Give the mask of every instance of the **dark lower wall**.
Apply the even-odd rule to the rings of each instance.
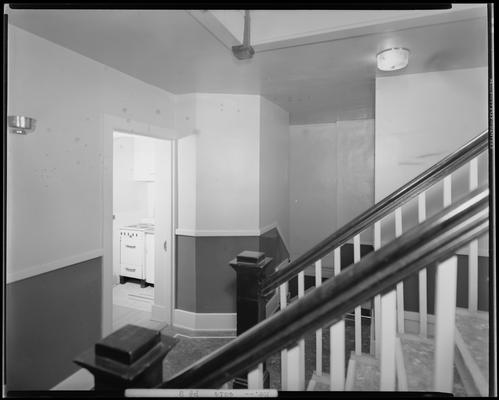
[[[177,235],[176,303],[175,308],[198,313],[236,313],[236,274],[229,264],[239,253],[245,250],[261,251],[273,259],[275,267],[285,259],[289,258],[289,254],[277,229],[273,229],[260,236],[200,237]]]
[[[478,309],[482,311],[489,311],[489,269],[488,257],[478,257]],[[458,261],[457,291],[456,296],[456,303],[457,307],[468,308],[468,255],[457,255]],[[419,312],[419,290],[418,273],[405,280],[404,281],[404,309],[407,311]],[[436,264],[432,264],[427,269],[427,312],[434,315],[435,293]],[[341,270],[353,264],[353,245],[348,243],[341,246]],[[289,289],[291,297],[297,296],[298,281],[296,277],[289,281]],[[311,276],[305,276],[305,290],[315,286],[315,277]],[[361,258],[373,250],[373,246],[363,244],[361,247]]]
[[[72,361],[76,355],[95,344],[101,337],[102,279],[102,258],[97,258],[9,284],[6,287],[6,390],[48,390],[79,369]]]
[[[187,311],[195,312],[197,295],[196,288],[196,237],[178,235],[176,238],[176,271],[175,308],[181,309]]]
[[[258,250],[258,237],[196,237],[196,282],[197,286],[196,313],[236,313],[236,273],[229,264],[238,254],[245,250]]]
[[[489,311],[489,258],[480,256],[478,259],[478,309],[482,311]],[[457,281],[456,306],[465,308],[468,307],[468,255],[458,255],[458,270]],[[406,310],[419,312],[419,292],[418,275],[412,276],[404,281],[404,305]],[[427,312],[434,315],[436,271],[436,263],[427,267]]]

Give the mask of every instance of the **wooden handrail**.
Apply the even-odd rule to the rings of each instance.
[[[262,283],[262,295],[267,294],[292,278],[297,274],[352,238],[374,223],[392,212],[403,203],[427,189],[439,180],[463,165],[487,149],[488,143],[488,130],[485,130],[466,144],[425,171],[386,197],[323,240],[292,262],[287,267],[273,273]]]
[[[229,343],[179,373],[169,380],[161,384],[157,388],[217,388],[234,377],[250,370],[276,352],[293,345],[307,333],[339,321],[350,310],[376,295],[393,289],[395,284],[432,263],[446,259],[464,245],[488,231],[488,212],[489,192],[488,188],[481,188],[472,192],[462,200],[453,204],[375,252],[368,254],[357,263],[343,271],[286,308],[250,329]]]

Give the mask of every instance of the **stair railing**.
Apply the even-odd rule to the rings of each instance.
[[[394,288],[398,283],[432,263],[438,262],[436,296],[436,333],[434,391],[452,392],[453,356],[453,334],[448,335],[449,323],[453,325],[455,306],[455,281],[448,280],[456,264],[455,252],[479,237],[488,233],[488,221],[489,189],[481,188],[473,191],[463,198],[408,231],[376,251],[369,254],[351,266],[275,314],[254,326],[229,343],[180,372],[156,388],[218,388],[240,375],[248,372],[248,388],[253,389],[261,388],[263,380],[261,365],[273,354],[287,349],[289,358],[295,357],[295,365],[287,370],[288,390],[296,390],[300,380],[297,353],[291,353],[307,333],[336,324],[343,320],[345,314],[374,296],[378,295],[394,304]],[[395,358],[395,349],[383,346],[380,360],[382,375],[388,371],[384,366],[390,357]],[[389,377],[381,377],[381,390],[395,390],[395,368]],[[394,314],[388,313],[394,319],[383,327],[384,335],[396,337]],[[383,387],[383,379],[393,381],[393,388]]]
[[[383,219],[394,214],[395,224],[395,237],[402,236],[402,206],[417,196],[418,202],[418,223],[426,220],[426,193],[430,188],[443,179],[443,208],[451,204],[452,180],[452,173],[469,162],[469,190],[476,189],[478,182],[478,156],[488,148],[488,130],[485,130],[467,143],[374,205],[290,263],[267,275],[261,282],[261,297],[265,298],[276,289],[280,292],[281,308],[286,308],[289,297],[289,281],[297,278],[298,296],[294,299],[303,297],[305,286],[305,268],[314,267],[316,288],[322,284],[323,257],[332,254],[334,275],[339,274],[342,268],[341,246],[353,240],[353,263],[361,260],[361,249],[360,234],[367,229],[374,228],[374,251],[381,248],[381,224]],[[382,371],[382,377],[392,376],[391,370],[395,370],[395,337],[382,335],[381,327],[392,323],[391,314],[396,315],[395,325],[399,334],[405,332],[403,282],[399,281],[393,297],[385,296],[383,305],[381,296],[374,297],[374,309],[371,315],[371,343],[370,350],[377,358],[381,358],[381,346],[390,347],[389,363],[383,363],[387,370]],[[341,320],[330,328],[330,360],[336,360],[329,378],[333,390],[343,390],[345,386],[345,365],[339,361],[345,357],[345,321]],[[476,310],[477,304],[478,258],[478,240],[470,242],[469,295],[469,308]],[[427,278],[426,269],[422,269],[418,274],[419,290],[419,318],[420,334],[427,337]],[[305,342],[301,341],[296,349],[284,350],[281,355],[284,389],[292,390],[291,386],[287,387],[286,370],[305,358]],[[362,321],[361,304],[354,309],[355,354],[362,354]],[[316,376],[322,376],[322,342],[323,332],[320,328],[316,333]],[[304,371],[299,371],[299,387],[293,386],[295,390],[304,390]],[[394,384],[391,380],[383,378],[382,386],[387,390],[393,390]]]
[[[420,282],[426,283],[425,268],[438,260],[435,303],[436,325],[435,390],[450,391],[452,382],[453,334],[456,294],[457,259],[453,254],[463,246],[470,245],[470,256],[477,257],[475,248],[479,236],[488,232],[488,189],[473,190],[477,185],[477,157],[488,147],[488,131],[484,131],[468,143],[427,170],[357,217],[288,265],[281,264],[277,270],[250,267],[257,283],[252,288],[254,298],[247,304],[256,309],[258,317],[248,329],[232,342],[186,369],[159,387],[196,388],[216,388],[242,374],[248,376],[248,388],[260,388],[263,381],[263,363],[272,353],[281,352],[281,390],[305,390],[304,334],[316,329],[316,374],[322,374],[322,328],[330,328],[330,390],[345,390],[345,315],[355,309],[355,353],[361,353],[361,305],[374,297],[375,330],[370,334],[376,338],[376,353],[381,365],[380,390],[395,390],[396,370],[396,333],[404,333],[403,281],[413,272],[418,271]],[[470,194],[452,205],[451,196],[452,173],[470,161]],[[426,220],[425,192],[442,178],[444,183],[443,200],[444,210]],[[402,233],[402,204],[418,196],[418,225]],[[395,239],[381,247],[381,219],[395,213]],[[361,258],[360,233],[374,225],[374,251]],[[354,264],[341,271],[341,246],[353,238]],[[261,300],[270,298],[278,288],[281,310],[265,320],[266,312]],[[331,252],[334,256],[334,277],[322,282],[322,259]],[[310,266],[315,266],[315,289],[305,295],[304,269]],[[426,302],[426,293],[420,294],[420,318],[421,334],[426,335]],[[298,282],[298,295],[296,301],[288,302],[288,282],[296,277]],[[476,283],[476,269],[470,259],[470,282]],[[470,309],[477,301],[470,298]]]

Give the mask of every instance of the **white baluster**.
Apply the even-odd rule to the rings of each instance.
[[[454,346],[455,324],[457,271],[457,257],[454,256],[437,265],[436,280],[436,291],[435,318],[436,322],[435,331],[435,349],[434,390],[444,392],[452,392],[453,386],[454,354]]]
[[[396,288],[397,312],[397,325],[399,333],[404,333],[404,294],[403,281],[397,283]],[[399,206],[395,211],[395,236],[398,237],[402,235],[402,210]]]
[[[287,353],[287,349],[283,349],[281,352],[281,388],[284,390],[289,390],[287,382],[288,373],[287,368],[288,364]],[[280,285],[280,309],[282,310],[286,308],[287,304],[288,282]]]
[[[330,328],[330,390],[335,391],[341,391],[345,389],[345,324],[343,319],[334,324]],[[338,275],[341,271],[341,257],[340,248],[336,248],[334,251],[334,276]]]
[[[381,296],[381,334],[380,339],[381,343],[380,370],[380,391],[395,391],[395,379],[396,375],[395,362],[396,328],[396,293],[394,290]]]
[[[248,373],[248,389],[262,389],[263,387],[263,365],[261,362],[256,368]]]
[[[285,390],[292,391],[301,391],[305,389],[301,375],[301,364],[300,349],[299,345],[298,345],[287,350],[287,375],[286,379],[287,385]]]
[[[451,205],[452,189],[452,177],[453,176],[449,175],[443,179],[443,186],[444,184],[443,191],[443,206],[446,207],[450,205]]]
[[[374,312],[375,334],[375,356],[378,360],[380,356],[380,348],[381,340],[380,342],[381,330],[381,295],[376,295],[374,299]],[[377,251],[381,246],[381,221],[377,221],[374,225],[374,251]]]
[[[470,312],[476,312],[478,308],[478,240],[476,239],[471,241],[469,245],[468,268],[468,308]],[[470,161],[469,182],[470,192],[478,187],[478,159],[476,157]]]
[[[361,311],[361,307],[360,305],[355,308],[355,328],[354,326],[355,334],[355,351],[358,355],[362,354],[362,338]],[[355,235],[353,239],[354,239],[354,263],[359,262],[361,257],[360,254],[360,235]]]
[[[427,271],[425,267],[419,271],[418,275],[419,287],[419,306],[420,328],[420,335],[426,338],[427,334]],[[421,192],[418,197],[418,222],[421,223],[426,219],[426,199],[425,192]]]
[[[322,376],[322,329],[318,329],[316,332],[316,373],[318,376]],[[322,284],[322,261],[318,260],[315,264],[315,286],[318,287]]]
[[[300,350],[300,361],[299,365],[300,369],[300,386],[305,389],[305,341],[303,338],[298,341],[298,345]],[[304,271],[301,271],[298,275],[298,297],[300,298],[304,296]]]

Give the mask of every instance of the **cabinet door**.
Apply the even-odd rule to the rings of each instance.
[[[154,275],[155,261],[154,254],[155,250],[154,245],[154,234],[146,234],[146,250],[145,273],[145,278],[148,283],[154,284]]]

